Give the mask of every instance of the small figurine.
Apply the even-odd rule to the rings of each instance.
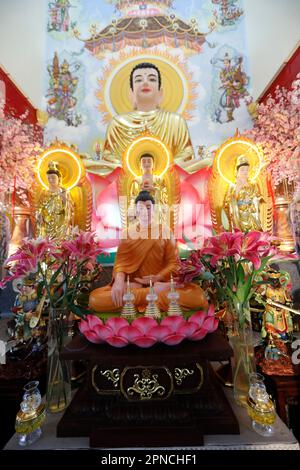
[[[274,339],[279,339],[284,342],[291,340],[293,329],[293,321],[290,312],[284,308],[285,306],[290,307],[292,303],[292,300],[287,290],[286,285],[288,283],[289,277],[288,273],[279,272],[270,269],[266,274],[268,283],[264,288],[263,294],[266,300],[265,311],[263,315],[263,324],[261,334],[264,339],[270,333]],[[282,306],[276,306],[275,303],[281,304]]]

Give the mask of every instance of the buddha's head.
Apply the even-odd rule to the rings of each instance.
[[[143,154],[140,159],[140,164],[143,175],[145,173],[151,173],[153,172],[154,164],[154,157],[150,154],[146,154],[148,153],[144,154]]]
[[[136,210],[136,215],[142,227],[143,226],[147,226],[151,224],[153,216],[154,206],[155,202],[154,199],[148,191],[142,190],[138,195],[135,200]]]
[[[50,162],[49,165],[48,169],[46,173],[49,187],[50,191],[52,190],[52,191],[57,189],[60,187],[61,179],[62,175],[58,168],[55,162]]]
[[[162,98],[161,75],[158,67],[151,63],[146,62],[136,65],[132,70],[130,76],[131,99],[133,104],[134,109],[142,111],[148,111],[153,110],[159,107]]]
[[[249,178],[250,165],[248,160],[246,157],[242,156],[240,157],[239,157],[237,161],[236,172],[236,181],[242,182],[247,182]]]

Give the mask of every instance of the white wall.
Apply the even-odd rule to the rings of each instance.
[[[257,99],[262,93],[270,82],[281,66],[288,58],[295,48],[300,38],[300,0],[244,0],[244,6],[246,13],[246,26],[250,68],[252,80],[252,92],[254,99]]]
[[[15,83],[28,98],[35,107],[40,108],[43,94],[43,79],[44,75],[43,64],[43,59],[45,47],[45,16],[47,12],[47,0],[0,0],[0,64],[10,76]]]
[[[41,107],[43,91],[43,81],[44,73],[42,60],[45,46],[45,16],[47,12],[47,0],[0,0],[0,63],[6,70],[19,87],[36,107]],[[244,6],[246,14],[246,23],[253,94],[255,99],[262,93],[267,85],[294,48],[299,40],[300,32],[300,0],[244,0]]]

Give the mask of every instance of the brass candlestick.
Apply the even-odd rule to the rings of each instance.
[[[167,315],[169,316],[173,315],[178,316],[182,316],[182,311],[180,305],[178,304],[179,294],[175,289],[175,285],[172,274],[171,277],[171,282],[170,291],[167,296],[169,300],[169,305]]]
[[[150,290],[146,297],[146,299],[148,302],[145,313],[145,316],[158,319],[161,316],[160,311],[156,303],[158,297],[154,290],[152,283],[152,279],[150,277]]]
[[[122,317],[128,319],[132,319],[136,318],[137,313],[134,304],[134,295],[131,291],[129,279],[129,276],[127,276],[127,285],[126,292],[123,296],[124,305],[123,306],[121,314]]]

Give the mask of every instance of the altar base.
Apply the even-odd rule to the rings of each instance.
[[[90,436],[90,447],[142,447],[195,446],[203,445],[203,434],[239,434],[239,424],[208,361],[226,361],[232,356],[232,351],[228,343],[219,332],[215,332],[198,342],[185,341],[180,345],[172,347],[160,344],[147,349],[142,349],[132,345],[121,349],[114,348],[108,345],[93,345],[80,335],[76,336],[62,352],[62,358],[72,360],[83,359],[87,361],[87,380],[78,391],[57,427],[57,437],[71,437]]]

